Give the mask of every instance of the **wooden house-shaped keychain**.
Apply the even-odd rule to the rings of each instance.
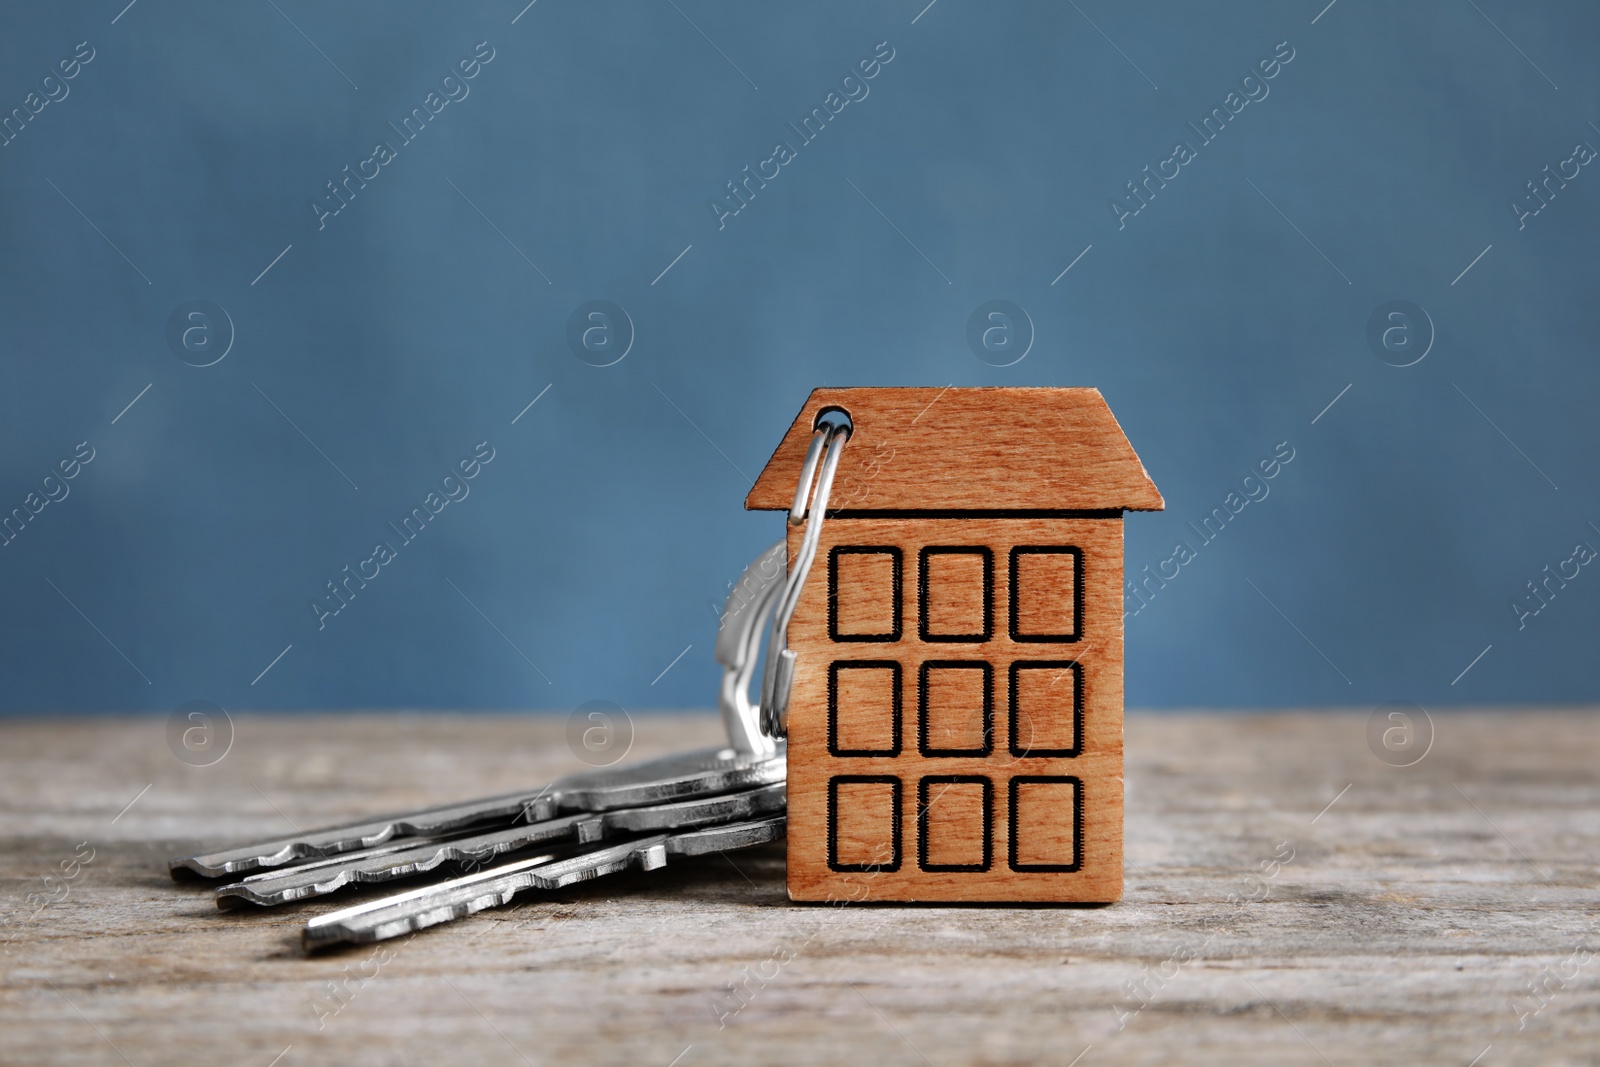
[[[852,426],[832,487],[815,562],[788,624],[788,647],[796,656],[787,712],[788,888],[792,900],[1111,902],[1120,898],[1123,884],[1123,512],[1163,509],[1163,501],[1098,390],[1087,388],[952,388],[820,388],[813,392],[746,498],[749,509],[788,510],[820,416],[842,411]],[[794,561],[804,528],[789,526],[789,559]]]

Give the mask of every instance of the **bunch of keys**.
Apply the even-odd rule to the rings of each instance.
[[[329,894],[351,884],[377,884],[433,874],[443,880],[316,917],[304,927],[301,938],[307,949],[387,939],[504,904],[521,890],[556,888],[628,869],[657,870],[675,857],[725,852],[783,838],[785,823],[785,747],[764,735],[748,694],[763,622],[772,614],[784,587],[785,545],[780,540],[749,565],[727,600],[715,656],[724,669],[719,702],[730,745],[567,776],[539,789],[397,815],[169,860],[174,879],[210,879],[218,907],[273,906]]]
[[[675,857],[725,852],[783,838],[785,831],[785,743],[780,738],[795,656],[786,647],[788,622],[815,555],[833,479],[849,429],[820,426],[811,443],[789,518],[795,526],[810,519],[794,567],[788,567],[786,540],[776,542],[747,567],[727,599],[716,643],[716,660],[724,667],[718,702],[730,745],[564,777],[540,789],[390,816],[168,861],[174,878],[211,880],[221,908],[279,905],[335,892],[348,885],[383,883],[443,873],[439,881],[317,916],[301,930],[306,949],[389,939],[505,904],[523,889],[554,889],[630,869],[655,870]],[[763,626],[772,619],[760,705],[748,698]]]

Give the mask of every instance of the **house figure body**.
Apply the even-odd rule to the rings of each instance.
[[[817,555],[788,629],[797,664],[788,709],[788,890],[794,900],[983,901],[1115,901],[1122,894],[1123,770],[1123,512],[1164,508],[1161,497],[1098,391],[1086,388],[852,388],[814,390],[745,500],[749,509],[788,510],[818,417],[843,411],[853,424],[833,487]],[[805,527],[789,526],[789,559],[795,560]]]

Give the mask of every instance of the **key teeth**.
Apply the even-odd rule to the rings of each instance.
[[[311,886],[295,886],[269,893],[263,893],[243,882],[224,885],[213,890],[218,910],[234,910],[249,904],[268,907],[290,903],[313,896],[329,894],[360,879],[348,877],[348,872],[340,872],[328,880]]]
[[[554,786],[547,786],[536,795],[512,794],[447,806],[360,823],[312,831],[297,838],[286,838],[168,859],[170,873],[183,868],[203,878],[213,879],[284,866],[303,860],[327,858],[374,847],[402,838],[435,836],[454,832],[464,827],[505,816],[509,812],[521,812],[517,817],[529,823],[547,821],[558,815],[560,797]],[[493,805],[477,812],[469,811],[477,804]],[[249,851],[274,847],[275,851]],[[452,817],[442,817],[451,812],[459,813]],[[188,875],[172,875],[181,880]]]
[[[213,879],[290,865],[298,861],[328,858],[347,852],[380,846],[399,835],[404,836],[410,832],[401,821],[386,825],[381,832],[340,839],[323,845],[314,845],[302,840],[289,842],[275,852],[262,852],[216,862],[207,862],[208,858],[222,853],[206,853],[169,859],[169,871],[175,879],[188,878],[178,874],[178,870],[186,870],[202,878]],[[242,849],[228,849],[221,852],[237,852]]]
[[[507,905],[520,889],[532,887],[524,885],[503,890],[489,891],[469,900],[451,903],[368,926],[340,923],[319,927],[306,926],[302,931],[302,946],[308,953],[345,944],[370,944],[458,920],[487,909]]]
[[[324,896],[353,884],[378,884],[429,872],[447,864],[466,860],[481,861],[549,842],[530,841],[497,847],[466,848],[461,842],[441,842],[429,856],[370,870],[355,867],[332,871],[326,879],[305,885],[295,885],[268,892],[261,892],[247,882],[240,882],[218,887],[214,892],[219,909],[230,910],[246,902],[267,907],[289,903],[315,896]],[[580,844],[584,833],[590,826],[598,839],[601,823],[597,820],[586,820],[577,824]],[[287,878],[292,872],[291,868],[281,873]]]
[[[284,866],[298,860],[320,858],[326,853],[296,841],[273,853],[262,853],[254,856],[215,863],[206,863],[204,854],[169,859],[169,872],[176,881],[190,880],[193,875],[203,879],[216,879],[260,869]],[[383,843],[377,840],[373,845]]]

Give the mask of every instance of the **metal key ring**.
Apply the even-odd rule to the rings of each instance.
[[[725,601],[714,656],[724,668],[719,693],[719,708],[732,748],[743,754],[769,759],[776,751],[775,739],[785,736],[787,706],[796,656],[787,646],[787,628],[814,561],[834,477],[851,428],[847,425],[821,425],[815,432],[803,464],[789,518],[790,525],[807,525],[798,558],[784,580],[787,549],[786,538],[772,545],[747,566]],[[759,704],[751,702],[748,692],[763,626],[770,617],[771,628]]]
[[[768,737],[779,738],[786,736],[788,704],[797,656],[787,646],[788,626],[816,555],[832,486],[845,444],[851,435],[851,425],[847,422],[843,424],[821,424],[815,432],[803,467],[789,519],[791,526],[805,520],[805,532],[798,555],[791,568],[782,598],[774,611],[766,659],[760,708],[761,729]],[[816,483],[807,508],[806,498],[813,471],[816,471]],[[819,471],[817,459],[819,452],[822,456]]]

